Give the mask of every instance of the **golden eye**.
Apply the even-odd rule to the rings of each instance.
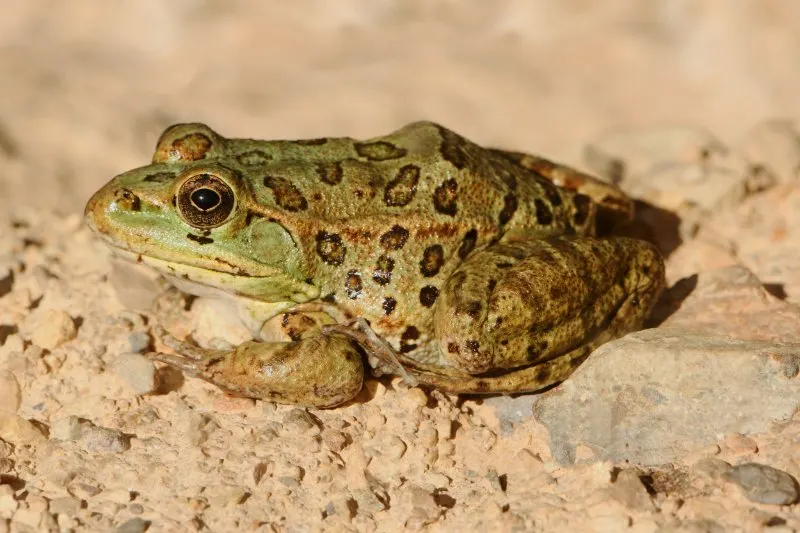
[[[179,187],[176,204],[181,217],[190,225],[197,228],[207,229],[219,226],[227,221],[235,205],[235,196],[232,189],[224,180],[212,174],[199,174],[188,179]]]

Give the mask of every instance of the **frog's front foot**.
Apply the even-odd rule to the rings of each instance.
[[[294,342],[265,343],[252,341],[244,343],[232,350],[205,349],[176,339],[158,327],[153,332],[170,348],[178,354],[154,353],[147,354],[151,358],[181,369],[191,375],[209,382],[232,394],[282,403],[321,407],[334,407],[352,398],[361,390],[364,370],[359,345],[347,338],[320,334]]]

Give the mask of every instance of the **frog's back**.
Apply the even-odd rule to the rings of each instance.
[[[416,121],[388,135],[362,141],[346,138],[325,138],[295,141],[253,141],[246,139],[227,139],[224,160],[238,164],[251,183],[258,205],[263,208],[263,214],[283,221],[284,217],[300,223],[327,221],[336,225],[375,219],[376,224],[391,219],[439,227],[473,227],[488,241],[519,232],[551,235],[592,232],[594,207],[588,197],[554,185],[550,179],[515,160],[514,154],[484,148],[435,123]]]

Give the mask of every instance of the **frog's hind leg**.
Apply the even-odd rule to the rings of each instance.
[[[505,392],[539,389],[563,378],[597,346],[641,327],[663,289],[665,268],[660,253],[648,242],[618,237],[600,239],[578,236],[569,236],[498,243],[470,256],[448,279],[436,303],[435,316],[436,335],[443,357],[455,367],[476,379],[486,378]],[[475,392],[474,382],[464,378],[465,392]]]
[[[203,379],[234,395],[285,403],[317,407],[333,407],[351,399],[361,390],[364,370],[359,346],[349,338],[325,335],[319,331],[297,341],[268,343],[251,341],[242,344],[232,350],[205,349],[192,344],[180,341],[158,328],[155,332],[167,346],[175,350],[178,354],[151,353],[147,356],[181,369],[190,375]]]

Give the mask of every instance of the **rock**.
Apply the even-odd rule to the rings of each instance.
[[[619,472],[615,480],[610,489],[610,494],[613,499],[630,509],[644,512],[653,510],[653,503],[650,495],[647,491],[640,478],[640,474],[635,470],[630,469]]]
[[[418,486],[412,485],[404,485],[400,492],[399,501],[400,513],[404,518],[404,525],[408,530],[417,531],[426,525],[436,521],[442,513],[442,509],[438,506],[432,493]]]
[[[745,463],[734,467],[727,475],[727,479],[739,486],[746,498],[751,501],[759,503],[777,505],[787,505],[797,502],[799,494],[797,481],[790,474],[766,465],[755,463]]]
[[[112,365],[114,372],[122,378],[138,396],[155,392],[158,387],[155,365],[150,359],[138,353],[124,353],[119,355]]]
[[[148,332],[144,331],[135,331],[128,336],[128,340],[131,352],[136,353],[142,353],[148,350],[152,342],[152,340]]]
[[[50,501],[49,509],[52,514],[65,514],[69,516],[75,516],[80,509],[82,504],[80,500],[70,496],[58,498]]]
[[[791,183],[775,187],[761,194],[750,197],[734,208],[721,211],[707,220],[696,238],[712,242],[727,242],[735,249],[737,261],[752,271],[774,293],[795,303],[800,302],[800,264],[797,260],[800,255],[800,179]]]
[[[0,371],[0,412],[12,414],[16,414],[20,406],[22,397],[19,384],[14,374],[8,371]]]
[[[75,323],[71,316],[65,311],[53,309],[33,312],[24,322],[22,328],[23,335],[35,345],[44,349],[52,351],[59,346],[75,338],[77,334]]]
[[[150,522],[137,517],[130,519],[115,529],[115,533],[144,533],[150,525]]]
[[[800,339],[800,307],[785,302],[771,295],[751,272],[742,266],[731,266],[702,273],[682,281],[671,289],[667,295],[679,309],[662,323],[662,327],[674,327],[712,335],[727,336],[742,340],[766,341],[792,343]]]
[[[46,437],[38,426],[19,416],[5,413],[0,413],[0,438],[16,446],[35,444],[42,444],[46,442]]]
[[[678,211],[690,205],[696,205],[707,212],[738,203],[748,193],[765,188],[773,182],[762,176],[752,176],[753,170],[744,158],[733,152],[708,132],[700,128],[676,126],[643,130],[622,130],[611,133],[588,145],[585,152],[585,159],[592,170],[612,181],[619,182],[626,193],[663,209]]]
[[[599,460],[626,461],[649,465],[663,464],[716,442],[719,435],[767,431],[775,420],[788,420],[800,405],[796,381],[787,378],[785,369],[794,367],[800,355],[800,346],[739,340],[697,333],[684,329],[665,328],[638,332],[602,346],[563,384],[545,393],[534,408],[534,415],[550,431],[550,450],[560,463],[574,463],[576,446],[582,443],[591,448]]]
[[[291,432],[298,433],[305,433],[310,431],[313,429],[315,433],[319,433],[320,429],[316,421],[313,416],[303,409],[299,408],[292,408],[283,420],[284,429]]]
[[[795,121],[784,119],[773,119],[763,121],[750,130],[740,144],[739,151],[754,165],[759,165],[773,173],[779,182],[785,183],[800,179],[800,131]]]
[[[515,397],[504,395],[500,395],[483,399],[483,404],[494,408],[499,425],[499,430],[504,436],[512,433],[515,425],[530,419],[532,411],[532,407],[538,399],[539,395],[523,395]]]
[[[95,425],[90,421],[73,416],[54,422],[52,429],[52,440],[77,441],[87,452],[119,453],[130,449],[130,437],[116,430]]]

